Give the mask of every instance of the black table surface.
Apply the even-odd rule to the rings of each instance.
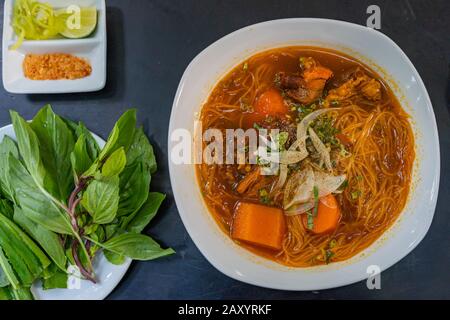
[[[31,118],[43,104],[50,103],[58,113],[74,120],[81,120],[96,133],[105,138],[123,111],[131,107],[138,108],[138,120],[143,126],[155,148],[159,165],[158,173],[153,177],[152,190],[165,192],[168,196],[157,217],[147,232],[164,244],[173,247],[178,253],[170,257],[148,262],[134,262],[125,277],[111,294],[108,299],[407,299],[411,298],[428,299],[450,298],[450,180],[450,119],[449,114],[450,2],[446,0],[426,1],[379,1],[375,0],[363,1],[281,1],[241,0],[231,1],[209,0],[202,1],[172,0],[107,0],[108,55],[107,82],[105,89],[94,93],[47,95],[13,95],[0,88],[0,127],[10,123],[8,109],[16,109],[27,118]],[[342,20],[365,25],[367,17],[366,10],[370,4],[377,4],[381,9],[381,31],[394,40],[404,51],[415,65],[427,88],[433,104],[440,136],[441,156],[441,179],[438,202],[432,226],[424,239],[413,252],[392,267],[382,273],[382,290],[368,290],[365,281],[339,288],[314,292],[292,292],[266,289],[242,283],[227,277],[211,266],[194,245],[180,219],[173,197],[169,180],[167,152],[167,135],[172,102],[182,74],[189,63],[200,51],[223,36],[244,26],[268,20],[295,17],[316,17]]]

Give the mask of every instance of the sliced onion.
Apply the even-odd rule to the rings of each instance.
[[[284,211],[285,215],[290,216],[292,216],[302,214],[314,208],[314,202],[308,202],[306,203],[305,203],[293,206],[288,210]]]
[[[285,209],[288,209],[294,205],[307,202],[312,198],[312,194],[315,180],[314,171],[310,168],[302,171],[298,174],[295,175],[290,178],[289,182],[293,181],[296,185],[296,189],[293,197],[289,200],[290,192],[286,193],[285,194],[284,200],[283,204]]]
[[[280,189],[283,187],[287,179],[288,172],[288,168],[287,165],[281,163],[279,173],[279,177],[277,183],[274,187],[273,191]]]
[[[315,172],[315,180],[314,185],[318,187],[319,193],[319,197],[323,197],[332,193],[335,193],[336,191],[342,184],[346,179],[346,175],[333,176],[333,175],[327,173],[321,172]]]
[[[318,171],[314,171],[310,168],[307,169],[296,173],[289,179],[286,185],[283,203],[284,209],[288,211],[298,211],[298,209],[290,209],[306,203],[314,202],[313,190],[315,185],[318,189],[320,198],[324,197],[332,193],[335,193],[345,180],[347,175],[334,176],[328,173]],[[292,193],[294,194],[291,199],[289,198]]]
[[[330,153],[326,146],[323,143],[312,128],[309,128],[309,135],[313,144],[314,148],[316,149],[319,154],[321,159],[325,164],[326,168],[331,171],[332,170],[332,166],[330,158]]]
[[[294,164],[299,162],[308,156],[303,153],[299,151],[294,151],[288,150],[280,153],[280,163],[285,165]]]

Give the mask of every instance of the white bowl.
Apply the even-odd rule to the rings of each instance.
[[[102,90],[106,83],[106,54],[107,50],[106,27],[106,11],[105,0],[50,0],[42,1],[50,4],[55,8],[63,8],[73,4],[81,6],[92,6],[96,7],[98,12],[96,29],[93,34],[86,38],[80,39],[56,39],[37,41],[29,40],[25,40],[20,48],[13,50],[8,49],[17,41],[17,36],[13,30],[11,24],[14,0],[6,0],[4,4],[4,16],[2,50],[3,59],[2,64],[3,85],[6,91],[13,93],[28,94],[60,93],[88,92]],[[65,53],[88,59],[92,68],[92,73],[88,77],[72,80],[30,80],[24,76],[22,65],[24,57],[29,53],[39,54],[52,53]]]
[[[213,266],[228,276],[247,283],[270,288],[290,290],[316,290],[342,286],[368,278],[374,270],[384,271],[411,252],[424,237],[432,221],[437,200],[440,170],[440,158],[437,128],[431,103],[426,89],[418,73],[406,55],[391,39],[379,32],[359,25],[339,21],[319,19],[287,19],[266,22],[250,26],[232,33],[219,40],[200,53],[188,66],[181,80],[174,100],[169,129],[169,155],[176,142],[171,141],[171,134],[177,127],[193,131],[195,117],[217,81],[236,65],[253,54],[266,49],[291,45],[311,45],[335,49],[348,54],[364,62],[378,72],[390,86],[407,112],[411,115],[416,142],[416,158],[413,175],[413,181],[408,202],[396,223],[373,244],[361,253],[346,261],[323,266],[307,268],[290,268],[257,256],[239,246],[220,230],[203,201],[196,178],[194,165],[176,165],[169,160],[171,183],[179,212],[185,226],[197,247]]]

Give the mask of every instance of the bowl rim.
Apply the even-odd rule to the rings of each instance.
[[[176,180],[174,165],[170,159],[171,147],[173,144],[170,137],[173,130],[175,113],[180,109],[178,104],[186,78],[195,64],[211,49],[219,45],[223,41],[255,28],[282,23],[294,23],[298,22],[307,23],[329,23],[361,30],[368,32],[374,32],[391,46],[397,52],[407,65],[416,79],[419,87],[424,93],[424,103],[426,106],[426,112],[429,113],[432,123],[432,131],[433,141],[436,147],[435,154],[437,161],[432,171],[429,173],[433,175],[432,181],[433,191],[430,198],[430,209],[429,216],[420,230],[421,232],[417,234],[415,242],[402,251],[400,251],[386,262],[380,263],[380,273],[394,265],[415,249],[416,246],[423,240],[431,225],[435,213],[439,189],[440,173],[440,150],[439,137],[436,119],[430,98],[424,83],[417,70],[408,57],[398,45],[390,38],[386,35],[380,32],[364,26],[340,20],[317,18],[289,18],[285,19],[278,19],[261,22],[244,27],[230,33],[222,37],[211,44],[194,57],[186,68],[182,76],[173,101],[168,131],[168,158],[169,174],[172,187]],[[305,291],[329,289],[343,286],[351,284],[367,279],[368,275],[364,275],[354,276],[351,280],[345,279],[336,279],[333,283],[310,286],[303,286],[300,288],[295,285],[289,286],[270,283],[266,282],[262,283],[256,279],[245,277],[240,277],[219,262],[211,258],[206,247],[192,233],[190,224],[179,199],[178,192],[173,188],[174,197],[180,217],[190,236],[196,246],[209,263],[210,263],[219,271],[233,279],[257,286],[266,288],[293,291]],[[362,251],[364,252],[373,246],[380,238]],[[396,225],[400,218],[397,218],[395,222],[389,229]],[[296,268],[301,270],[306,268]],[[362,252],[355,255],[356,257]]]

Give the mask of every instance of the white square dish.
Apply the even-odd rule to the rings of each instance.
[[[6,0],[4,6],[4,17],[2,51],[2,67],[3,85],[6,91],[13,93],[26,94],[61,93],[90,92],[103,89],[106,83],[106,52],[107,48],[106,27],[106,9],[105,0],[48,0],[44,1],[57,8],[64,7],[73,4],[81,6],[96,6],[98,14],[96,29],[91,36],[83,39],[63,39],[41,40],[37,41],[31,40],[24,40],[20,48],[13,50],[8,49],[16,42],[17,37],[11,25],[14,0]],[[26,78],[23,73],[22,63],[25,55],[29,53],[41,54],[48,53],[63,53],[72,54],[88,60],[92,67],[92,73],[87,77],[81,79],[71,80],[31,80]]]

